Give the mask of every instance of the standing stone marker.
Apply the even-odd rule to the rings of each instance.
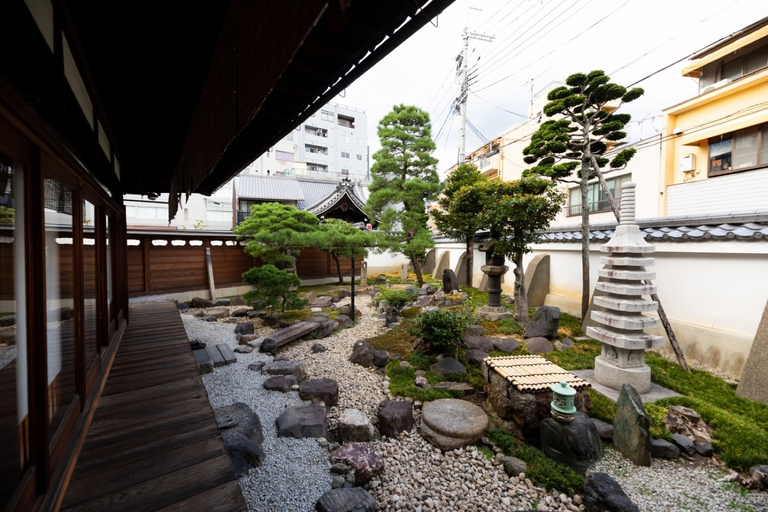
[[[650,431],[650,421],[638,392],[630,384],[623,384],[617,403],[617,409],[614,424],[613,440],[616,448],[626,457],[638,466],[651,466],[651,459],[652,445]]]
[[[768,403],[768,380],[765,375],[768,375],[768,301],[759,325],[736,392],[740,396],[756,401],[764,403]]]

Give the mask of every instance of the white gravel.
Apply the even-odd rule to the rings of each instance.
[[[423,440],[415,429],[413,433],[400,435],[398,439],[382,439],[373,443],[386,464],[384,472],[368,484],[368,489],[377,501],[380,510],[442,511],[551,510],[584,510],[580,495],[569,497],[557,491],[548,493],[524,477],[508,477],[500,465],[487,459],[474,447],[442,453]],[[217,368],[203,378],[212,406],[217,407],[243,402],[252,407],[260,417],[265,438],[263,445],[266,456],[264,463],[239,480],[250,511],[280,511],[291,512],[312,511],[318,498],[332,486],[328,449],[315,439],[276,438],[276,419],[286,407],[302,403],[297,392],[283,393],[263,390],[264,375],[247,369],[249,364],[259,361],[272,361],[271,357],[255,350],[249,354],[237,354],[237,363]],[[736,484],[718,481],[728,473],[715,467],[693,468],[685,461],[653,461],[652,468],[638,468],[611,449],[605,449],[605,458],[591,471],[604,471],[614,477],[641,511],[768,511],[768,492],[745,491]],[[339,405],[328,409],[329,429],[334,429],[340,412],[345,409],[359,409],[376,425],[376,410],[380,401],[390,396],[380,374],[347,362],[355,341],[373,337],[383,329],[383,322],[377,318],[367,296],[357,296],[355,305],[364,313],[357,325],[321,340],[299,341],[280,351],[280,357],[305,362],[309,378],[332,378],[339,384]],[[237,345],[233,324],[202,321],[189,315],[181,315],[190,340],[198,339],[208,344],[227,343],[234,349]],[[309,348],[318,341],[328,350],[314,355]],[[260,328],[257,332],[262,335],[271,332],[270,328]],[[416,410],[414,425],[418,425],[420,411]]]

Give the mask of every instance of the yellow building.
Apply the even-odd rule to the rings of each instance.
[[[660,202],[660,214],[669,216],[765,209],[768,204],[768,90],[768,18],[765,18],[698,52],[683,70],[682,75],[699,79],[699,92],[697,96],[665,110],[660,189],[667,199]]]

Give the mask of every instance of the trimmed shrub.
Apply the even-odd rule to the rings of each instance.
[[[420,338],[425,351],[432,351],[436,346],[445,351],[454,350],[454,357],[458,358],[458,349],[464,346],[464,332],[474,323],[474,319],[469,310],[465,309],[441,309],[429,311],[419,316],[415,321],[411,333]]]

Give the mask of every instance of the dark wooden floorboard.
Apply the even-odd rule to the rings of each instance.
[[[248,510],[221,439],[178,312],[173,302],[161,303],[138,303],[130,306],[131,321],[122,340],[62,504],[63,511],[102,511],[200,510],[228,512]]]

